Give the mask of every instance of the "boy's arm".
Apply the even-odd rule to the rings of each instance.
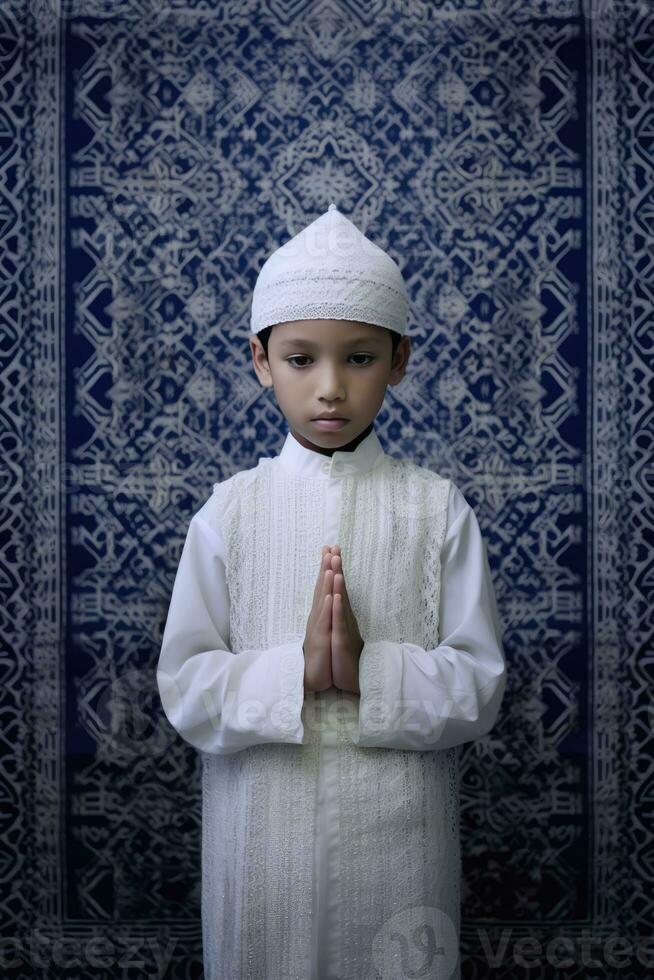
[[[229,754],[253,745],[270,742],[302,743],[304,730],[300,715],[304,698],[304,659],[301,640],[266,649],[241,651],[236,656],[229,648],[229,594],[226,582],[223,539],[220,532],[197,515],[191,519],[174,584],[156,674],[160,698],[168,720],[184,739],[206,753]]]
[[[494,590],[482,535],[474,512],[459,489],[452,483],[448,513],[448,528],[441,552],[440,634],[443,640],[436,649],[426,650],[414,644],[385,641],[364,643],[359,662],[359,717],[351,740],[362,746],[419,750],[445,749],[477,738],[487,733],[495,724],[506,685],[506,667]]]

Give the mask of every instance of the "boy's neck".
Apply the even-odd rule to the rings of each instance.
[[[321,447],[314,444],[306,440],[291,428],[291,433],[296,439],[304,447],[328,456],[332,455],[334,451],[345,452],[351,452],[369,435],[373,428],[373,421],[372,423],[350,442],[343,446],[338,446],[333,448]]]

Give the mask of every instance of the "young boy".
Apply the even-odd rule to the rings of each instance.
[[[372,426],[388,387],[404,378],[410,347],[405,333],[408,305],[403,278],[397,264],[330,204],[329,210],[270,256],[259,273],[253,296],[250,345],[257,378],[273,392],[290,428],[279,455],[218,483],[190,523],[175,582],[156,677],[168,721],[203,754],[202,911],[204,968],[207,980],[359,980],[415,977],[460,978],[458,749],[492,729],[504,694],[506,669],[489,566],[475,514],[456,485],[438,473],[386,454]],[[319,421],[332,413],[343,421]]]

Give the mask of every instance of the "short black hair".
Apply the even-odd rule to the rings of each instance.
[[[259,331],[256,336],[259,338],[263,347],[265,354],[267,360],[268,358],[268,343],[272,328],[278,324],[274,324]],[[391,352],[391,361],[394,356],[399,343],[401,339],[401,335],[395,331],[387,328],[381,328],[390,334],[392,347]]]

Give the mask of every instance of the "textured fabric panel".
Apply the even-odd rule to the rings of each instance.
[[[389,923],[397,910],[423,906],[434,908],[458,930],[460,893],[457,750],[418,752],[353,746],[347,731],[348,713],[339,713],[339,780],[340,878],[343,888],[340,925],[341,977],[353,980],[359,976],[374,976],[370,953],[382,923]],[[415,465],[388,458],[386,464],[357,480],[347,480],[344,485],[341,534],[344,568],[351,602],[366,641],[414,642],[428,649],[438,645],[439,554],[446,528],[448,481]],[[436,956],[424,976],[438,980],[448,975]],[[364,680],[373,692],[381,689],[382,680],[373,669]],[[353,701],[345,692],[339,692],[340,701]],[[460,974],[453,969],[449,976],[456,979]]]
[[[204,756],[203,817],[215,831],[207,837],[211,851],[203,860],[203,912],[205,967],[208,977],[256,980],[261,977],[298,978],[310,976],[313,877],[313,840],[317,791],[318,731],[306,724],[307,744],[253,746],[233,756]],[[233,653],[246,649],[261,649],[304,637],[322,545],[320,488],[301,481],[293,481],[269,460],[262,460],[257,468],[215,486],[208,518],[218,521],[227,547],[227,578],[230,594],[230,642]],[[243,905],[228,906],[222,887],[222,874],[241,882]],[[217,907],[224,932],[215,928]],[[302,713],[304,723],[309,702],[305,702]]]
[[[215,830],[204,835],[211,852],[203,866],[203,886],[206,969],[236,978],[311,976],[308,957],[312,954],[313,837],[316,821],[319,727],[305,726],[305,744],[253,746],[232,757],[205,758],[204,817]],[[333,937],[342,977],[354,980],[372,975],[374,939],[395,911],[428,905],[453,924],[459,922],[460,868],[456,795],[458,791],[457,751],[412,752],[359,748],[348,738],[346,714],[338,715],[339,894],[337,935]],[[227,545],[231,650],[260,649],[304,637],[323,540],[323,518],[329,483],[293,476],[273,460],[260,460],[258,467],[216,486],[205,519],[217,522]],[[350,600],[362,633],[372,639],[438,644],[438,613],[425,615],[424,567],[429,566],[428,585],[439,596],[439,553],[446,529],[449,481],[411,464],[388,458],[368,472],[344,479],[339,539]],[[231,911],[225,899],[221,870],[230,878],[243,878],[242,901]],[[397,602],[388,602],[400,580],[404,586]],[[436,959],[429,977],[444,977]],[[230,821],[230,832],[221,834],[223,821]]]

